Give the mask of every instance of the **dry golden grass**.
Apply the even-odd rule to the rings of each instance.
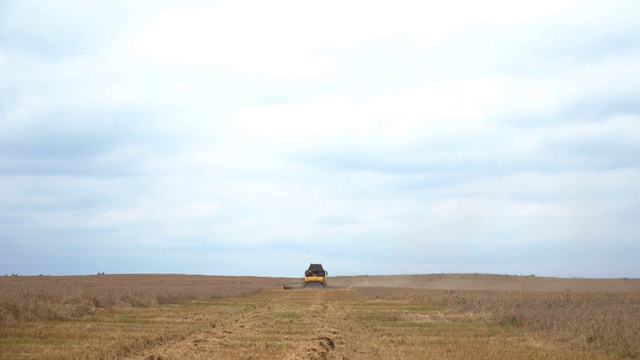
[[[468,290],[425,290],[419,289],[363,288],[355,290],[359,299],[385,299],[410,300],[418,303],[445,309],[447,314],[462,314],[472,319],[480,319],[489,323],[541,332],[562,340],[573,342],[583,348],[589,348],[593,345],[632,357],[640,357],[640,293],[570,292],[538,292],[520,291],[516,292]]]
[[[295,285],[299,279],[168,275],[112,275],[114,276],[5,278],[0,280],[0,308],[7,318],[0,326],[0,359],[250,359],[421,359],[430,358],[477,359],[550,358],[563,359],[603,359],[640,358],[640,328],[636,321],[640,316],[640,292],[436,290],[421,288],[415,280],[413,288],[350,288],[340,279],[330,282],[330,289],[283,290],[282,285]],[[375,286],[375,277],[363,277],[362,281]],[[390,286],[388,277],[381,277],[378,285]],[[21,299],[32,305],[19,305]]]
[[[26,277],[0,277],[0,324],[7,323],[17,320],[69,320],[93,313],[98,309],[108,309],[133,306],[138,307],[181,302],[193,300],[212,299],[246,295],[258,292],[266,286],[276,286],[291,279],[279,278],[207,276],[191,275],[95,275],[97,276]]]
[[[554,291],[563,292],[569,290],[573,292],[640,292],[640,279],[636,278],[603,279],[559,278],[541,277],[529,275],[525,276],[481,274],[432,274],[410,275],[360,276],[344,276],[331,278],[331,285],[336,286],[413,288],[422,289],[447,290],[473,290],[528,291]]]

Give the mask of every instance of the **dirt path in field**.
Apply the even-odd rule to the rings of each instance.
[[[226,309],[222,306],[213,307],[208,319],[210,326],[194,333],[182,341],[165,343],[128,358],[130,359],[268,359],[278,358],[285,359],[328,359],[367,358],[368,354],[357,349],[349,332],[345,310],[336,304],[353,298],[352,291],[344,289],[305,289],[303,290],[269,290],[257,295],[234,302]]]

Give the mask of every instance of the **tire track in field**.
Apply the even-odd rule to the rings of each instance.
[[[295,319],[296,330],[300,335],[295,338],[291,348],[277,358],[294,359],[373,359],[370,349],[363,350],[358,342],[351,332],[352,326],[352,320],[345,309],[345,303],[354,300],[354,294],[352,290],[340,289],[322,289],[318,290],[307,289],[299,291],[272,293],[272,297],[279,298],[289,311],[296,311],[300,316]]]
[[[306,337],[298,342],[298,346],[289,351],[287,358],[292,360],[305,359],[331,359],[335,358],[340,359],[344,358],[341,353],[345,353],[343,344],[349,340],[337,329],[332,325],[335,325],[335,318],[340,316],[340,311],[334,306],[329,304],[325,301],[317,300],[301,311],[306,317],[300,321],[304,323],[312,324],[314,328],[312,336]]]
[[[160,344],[156,347],[144,350],[126,359],[160,360],[189,358],[194,359],[271,359],[275,358],[290,359],[325,359],[366,358],[363,353],[358,356],[358,350],[345,325],[347,321],[345,311],[339,306],[335,305],[334,300],[353,296],[350,290],[307,289],[293,291],[269,290],[257,295],[237,300],[238,309],[228,309],[212,307],[207,319],[210,325],[196,331],[182,340]]]
[[[127,359],[163,360],[170,359],[182,359],[186,358],[195,359],[228,358],[243,358],[238,356],[232,356],[232,349],[238,347],[238,339],[242,333],[245,337],[255,336],[256,331],[268,325],[268,320],[265,316],[265,307],[262,306],[252,310],[240,310],[220,313],[214,309],[208,318],[209,326],[193,333],[183,340],[162,344],[155,348],[146,350]],[[263,349],[255,349],[258,351]]]

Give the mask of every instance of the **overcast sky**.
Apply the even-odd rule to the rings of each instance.
[[[640,1],[427,1],[407,2],[289,1],[0,1],[0,274],[186,273],[233,275],[301,276],[310,262],[322,262],[331,275],[471,272],[571,277],[640,277]]]

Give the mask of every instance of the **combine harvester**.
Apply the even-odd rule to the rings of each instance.
[[[309,268],[305,272],[304,282],[303,283],[303,287],[307,287],[311,284],[319,284],[323,287],[327,287],[326,279],[328,272],[324,270],[321,264],[310,264]]]

